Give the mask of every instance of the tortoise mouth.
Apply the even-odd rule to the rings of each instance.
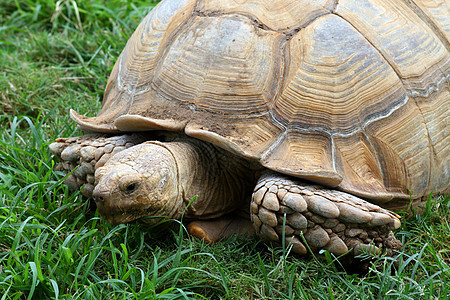
[[[142,216],[142,214],[136,211],[131,211],[119,209],[114,209],[116,210],[110,209],[101,209],[98,204],[97,207],[100,215],[103,219],[107,220],[109,224],[116,225],[123,224],[132,222],[139,219],[144,216]]]
[[[108,201],[96,201],[97,208],[101,217],[107,220],[110,224],[115,225],[127,223],[135,221],[148,215],[147,211],[143,204],[139,203],[122,203],[119,205],[113,205]]]
[[[111,224],[114,225],[129,223],[136,221],[144,225],[153,225],[158,223],[168,218],[164,216],[159,216],[149,209],[145,207],[141,204],[137,204],[133,205],[129,204],[125,207],[121,206],[117,206],[105,205],[105,203],[98,203],[96,202],[99,213],[101,217]]]

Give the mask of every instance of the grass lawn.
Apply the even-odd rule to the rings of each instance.
[[[47,147],[56,138],[82,134],[68,118],[68,108],[74,108],[80,113],[94,115],[100,106],[106,81],[116,59],[139,21],[151,9],[152,1],[96,0],[14,0],[2,0],[0,4],[0,299],[243,299],[450,299],[450,196],[430,197],[424,214],[405,219],[395,235],[405,244],[403,252],[398,254],[399,266],[394,268],[392,258],[380,258],[374,261],[367,275],[359,276],[345,273],[334,266],[332,257],[300,259],[288,254],[289,250],[264,244],[255,239],[249,241],[236,237],[211,246],[190,238],[183,230],[161,230],[142,228],[136,224],[112,226],[102,221],[97,214],[89,209],[89,202],[77,192],[71,192],[62,184],[63,175],[52,170],[55,163]]]

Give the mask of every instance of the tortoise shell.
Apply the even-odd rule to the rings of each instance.
[[[82,130],[107,133],[154,130],[178,131],[199,139],[207,141],[252,160],[274,171],[303,178],[345,191],[381,203],[400,198],[418,198],[431,192],[448,191],[450,163],[449,139],[450,19],[448,2],[436,0],[387,1],[377,0],[166,0],[157,5],[144,19],[128,42],[113,69],[106,88],[102,109],[96,117],[85,117],[71,110],[71,115]]]

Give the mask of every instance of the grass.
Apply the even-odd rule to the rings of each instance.
[[[348,274],[336,268],[331,257],[325,255],[325,259],[300,259],[288,254],[289,250],[264,244],[255,239],[249,241],[236,237],[211,246],[192,239],[182,230],[143,228],[135,224],[112,226],[105,223],[89,207],[89,202],[77,192],[71,192],[62,184],[63,175],[53,170],[54,161],[46,147],[55,137],[80,135],[67,115],[69,107],[92,115],[98,110],[106,80],[115,60],[139,21],[152,6],[148,1],[89,1],[18,0],[0,2],[0,291],[0,299],[243,299],[445,299],[450,297],[450,196],[430,196],[425,212],[405,220],[395,235],[405,243],[396,269],[391,258],[379,258],[371,265],[369,273],[363,276]]]

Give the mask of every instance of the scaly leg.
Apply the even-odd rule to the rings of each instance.
[[[70,189],[75,190],[81,189],[82,194],[87,197],[91,198],[95,182],[94,173],[97,168],[103,166],[110,157],[116,153],[135,145],[143,142],[149,139],[146,135],[135,134],[115,136],[111,136],[96,134],[91,134],[82,136],[69,138],[60,138],[49,146],[51,152],[60,158],[60,162],[56,165],[55,169],[66,173],[74,172],[66,178],[65,183]]]
[[[302,233],[312,251],[316,252],[322,249],[327,250],[336,255],[342,255],[351,249],[354,255],[360,254],[362,250],[374,253],[380,253],[384,250],[388,250],[388,255],[392,255],[392,251],[401,249],[402,245],[393,235],[392,230],[400,227],[400,221],[398,215],[345,192],[329,189],[290,178],[276,173],[271,172],[263,175],[254,189],[251,205],[251,217],[256,233],[264,240],[268,241],[281,242],[283,231],[285,235],[286,243],[292,244],[294,252],[305,256],[308,251],[303,242]]]

